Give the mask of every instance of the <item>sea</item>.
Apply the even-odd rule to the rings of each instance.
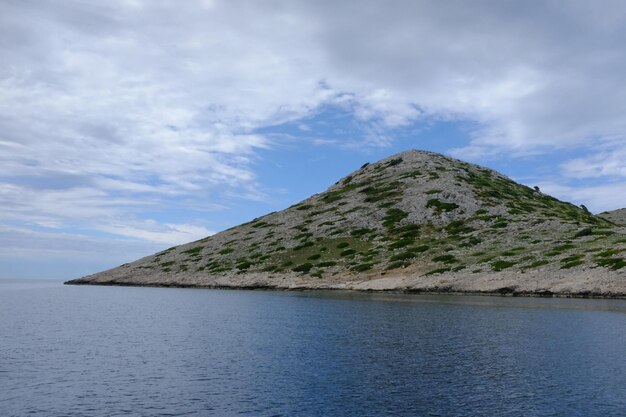
[[[390,294],[326,291],[293,292],[88,286],[66,286],[54,281],[0,280],[0,416],[471,416],[534,416],[593,417],[626,416],[626,300],[560,299]]]

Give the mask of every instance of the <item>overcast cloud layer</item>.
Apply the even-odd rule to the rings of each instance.
[[[547,181],[545,186],[565,197],[582,199],[592,210],[611,209],[626,205],[626,89],[622,78],[626,71],[626,3],[619,1],[539,1],[235,1],[55,1],[1,0],[0,11],[0,223],[51,228],[76,227],[163,244],[183,243],[212,232],[201,224],[154,221],[143,214],[153,208],[185,203],[209,211],[224,208],[224,195],[258,200],[267,199],[251,165],[260,150],[281,146],[257,131],[262,128],[309,117],[326,105],[342,107],[381,138],[363,137],[369,147],[389,144],[388,129],[435,120],[468,122],[473,128],[466,145],[448,150],[452,155],[488,164],[489,158],[509,158],[579,149],[582,153],[555,170],[555,178],[597,181],[594,186],[579,187]],[[0,245],[10,246],[12,233],[7,225],[0,236]],[[601,190],[611,190],[611,199]]]

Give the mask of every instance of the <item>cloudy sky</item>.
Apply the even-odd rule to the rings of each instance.
[[[0,277],[73,278],[136,259],[166,247],[194,240],[286,206],[323,189],[359,166],[409,148],[428,149],[498,169],[510,177],[597,212],[626,206],[626,3],[620,0],[590,1],[371,1],[107,0],[0,0]]]

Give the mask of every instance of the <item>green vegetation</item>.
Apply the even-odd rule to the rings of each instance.
[[[405,238],[397,240],[396,241],[389,245],[389,249],[396,249],[411,245],[414,243],[414,239],[410,239]]]
[[[427,276],[445,273],[445,272],[449,272],[453,269],[449,267],[443,267],[445,268],[440,268],[433,270],[430,271],[423,275]]]
[[[368,234],[372,232],[372,230],[367,228],[359,228],[361,229],[356,229],[351,231],[350,233],[352,236],[359,237]]]
[[[400,268],[406,267],[406,266],[410,265],[410,263],[405,261],[394,261],[396,262],[391,262],[386,268],[386,270],[390,270]]]
[[[183,251],[182,253],[188,254],[195,255],[199,254],[204,248],[204,246],[200,246],[187,250]]]
[[[447,254],[448,255],[443,255],[435,257],[433,259],[434,262],[446,263],[447,264],[458,262],[458,261],[453,255]]]
[[[364,264],[360,264],[353,267],[350,269],[356,272],[363,272],[372,269],[373,265],[373,263],[362,263]]]
[[[577,232],[574,236],[576,238],[588,236],[593,235],[593,229],[591,228],[584,228]]]
[[[382,201],[392,199],[396,199],[401,196],[401,189],[402,185],[399,181],[394,181],[390,183],[384,183],[380,182],[373,185],[368,186],[358,191],[363,193],[367,196],[364,201],[370,203]]]
[[[249,261],[244,261],[237,264],[236,267],[239,270],[246,270],[250,268],[253,264]]]
[[[314,242],[309,241],[305,241],[305,242],[293,248],[293,250],[297,251],[305,248],[310,247],[314,245]]]
[[[391,256],[389,260],[392,262],[397,261],[403,261],[411,259],[416,257],[417,255],[415,252],[411,251],[406,251],[401,253]]]
[[[626,261],[622,258],[612,258],[606,257],[608,258],[602,258],[598,259],[594,262],[599,266],[607,267],[613,270],[618,270],[626,266]]]
[[[429,199],[426,205],[427,208],[433,208],[435,212],[435,213],[439,214],[442,212],[448,212],[457,209],[459,206],[455,203],[443,202],[437,199]]]
[[[505,228],[507,227],[509,223],[505,220],[499,220],[490,226],[491,228],[496,229],[501,228]]]
[[[308,273],[313,267],[314,266],[310,263],[304,263],[292,268],[293,271],[298,272]]]
[[[474,231],[474,229],[473,228],[468,226],[463,220],[456,220],[451,222],[445,227],[445,229],[449,235],[456,235],[465,234]]]
[[[491,266],[494,271],[501,271],[505,269],[509,268],[515,265],[515,264],[516,263],[502,260],[499,260],[492,263]]]
[[[540,266],[548,265],[550,262],[547,260],[538,260],[528,265],[528,268],[536,268]]]
[[[391,227],[405,218],[410,214],[405,211],[395,208],[387,210],[387,212],[383,218],[383,226],[387,227]]]

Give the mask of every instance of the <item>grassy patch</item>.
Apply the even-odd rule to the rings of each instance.
[[[596,254],[595,256],[598,257],[609,257],[617,254],[621,252],[621,250],[615,249],[610,249],[603,251]]]
[[[360,237],[364,235],[368,234],[372,232],[372,230],[367,228],[359,228],[361,229],[356,229],[351,231],[350,234],[355,237]]]
[[[607,257],[605,258],[601,258],[596,260],[596,264],[600,266],[607,267],[613,270],[618,270],[626,266],[626,261],[622,258],[613,258]]]
[[[536,268],[540,266],[548,265],[550,262],[547,260],[539,260],[530,264],[527,268]]]
[[[392,262],[397,261],[403,261],[411,259],[416,257],[416,253],[411,251],[407,251],[391,256],[389,260]]]
[[[186,254],[195,255],[199,254],[204,248],[203,246],[199,246],[188,250],[183,251],[182,253]]]
[[[562,263],[561,268],[562,269],[568,269],[584,264],[584,260],[580,259],[579,260],[569,261],[571,262]]]
[[[454,210],[459,207],[458,204],[454,203],[447,202],[443,202],[438,199],[429,199],[426,205],[427,208],[433,208],[436,213],[447,212]]]
[[[474,229],[466,225],[464,221],[460,220],[455,220],[446,225],[445,230],[451,235],[458,235],[468,233],[474,230]]]
[[[291,269],[295,272],[299,272],[308,273],[313,267],[314,266],[310,263],[303,263],[305,264],[301,264]]]
[[[499,220],[490,226],[491,228],[496,229],[505,228],[508,226],[508,222],[504,220]]]
[[[225,248],[217,252],[221,255],[224,255],[229,254],[235,251],[234,250],[233,248]]]
[[[447,254],[448,255],[443,255],[433,258],[432,260],[436,262],[444,263],[448,264],[458,262],[458,261],[453,255]]]
[[[408,213],[402,210],[395,208],[387,210],[385,217],[382,218],[384,227],[390,227],[394,225],[402,220],[408,216]]]
[[[249,261],[244,261],[237,264],[236,267],[239,270],[246,270],[250,268],[253,264]]]
[[[375,185],[371,185],[364,188],[358,191],[366,195],[365,202],[369,202],[369,203],[382,201],[384,200],[393,199],[401,195],[400,189],[402,185],[399,181],[394,181],[390,183],[379,183]]]
[[[420,228],[420,226],[415,224],[408,224],[406,225],[394,228],[393,231],[394,233],[398,234],[400,238],[415,238],[419,236]]]
[[[399,158],[395,158],[387,162],[386,165],[388,167],[394,166],[399,164],[403,162],[403,160],[400,156]]]
[[[314,246],[314,242],[308,241],[307,241],[293,248],[294,251],[298,251],[305,248],[309,247]]]
[[[577,232],[574,236],[574,238],[578,238],[582,237],[589,236],[593,235],[593,229],[591,228],[584,228]]]
[[[415,178],[423,174],[422,173],[420,170],[413,170],[408,172],[407,172],[400,175],[398,178],[404,179],[407,178]]]
[[[400,239],[395,241],[389,245],[389,249],[396,249],[408,246],[413,244],[414,243],[414,239]]]
[[[443,267],[445,268],[441,268],[435,269],[430,271],[423,275],[427,276],[439,274],[447,272],[449,272],[453,269],[449,267]]]
[[[373,265],[373,263],[362,263],[351,268],[351,270],[352,270],[356,272],[363,272],[372,269]]]
[[[499,260],[492,263],[491,266],[494,271],[501,271],[505,269],[509,268],[515,265],[515,264],[516,263],[502,260]]]

